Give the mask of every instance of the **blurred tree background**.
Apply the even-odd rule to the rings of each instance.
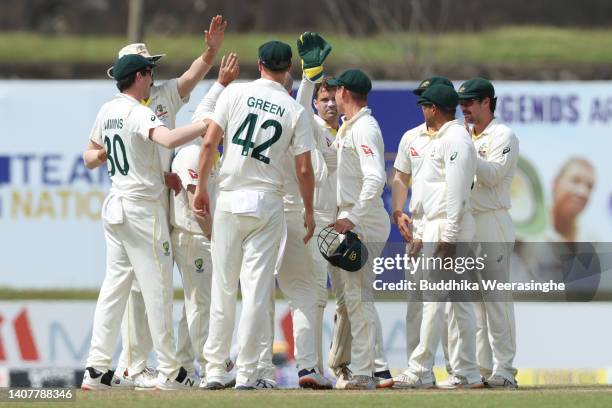
[[[557,0],[533,0],[529,2],[510,2],[487,0],[238,0],[130,0],[142,3],[141,33],[152,52],[166,52],[168,56],[160,67],[161,74],[174,75],[201,52],[203,45],[201,34],[213,15],[222,14],[229,22],[225,51],[239,51],[245,76],[256,76],[256,46],[270,38],[277,37],[293,44],[302,31],[320,31],[335,48],[328,65],[331,70],[354,66],[364,67],[378,79],[418,79],[435,72],[460,79],[477,74],[503,79],[611,79],[612,54],[608,49],[612,39],[612,0],[561,1]],[[96,78],[104,76],[105,67],[112,63],[119,48],[127,43],[129,0],[1,0],[0,29],[0,77],[43,78]]]

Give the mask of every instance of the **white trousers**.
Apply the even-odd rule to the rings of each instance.
[[[185,296],[185,302],[178,325],[177,338],[177,357],[180,364],[190,373],[195,372],[194,359],[198,361],[202,372],[205,368],[202,350],[208,331],[208,317],[210,301],[210,289],[212,269],[212,263],[210,255],[210,245],[204,236],[194,235],[191,241],[186,237],[188,233],[174,230],[171,234],[171,240],[174,253],[174,257],[182,277]],[[138,281],[134,280],[131,288],[121,326],[122,349],[117,366],[117,372],[122,373],[127,369],[129,375],[134,375],[143,371],[147,364],[148,357],[153,349],[153,344],[143,297]],[[183,277],[183,270],[195,270],[195,259],[203,258],[203,272],[195,276]],[[184,258],[196,253],[201,254],[193,259]],[[192,341],[194,334],[198,341],[194,345]],[[187,244],[188,248],[183,248],[183,244]]]
[[[194,360],[198,362],[201,376],[206,365],[203,353],[204,344],[208,336],[211,295],[212,261],[210,250],[210,242],[203,234],[194,234],[175,228],[171,233],[172,242],[175,253],[175,261],[181,275],[185,297],[181,322],[178,327],[177,344],[177,359],[188,372],[195,372]]]
[[[275,266],[278,255],[284,221],[282,197],[272,193],[263,193],[256,216],[236,214],[231,212],[233,193],[221,191],[218,197],[213,222],[212,245],[212,259],[213,265],[209,335],[204,347],[204,357],[207,362],[206,372],[208,380],[224,378],[226,361],[229,357],[235,321],[238,283],[240,282],[242,297],[242,315],[239,323],[237,340],[239,351],[236,362],[237,372],[237,385],[249,384],[255,381],[257,376],[257,367],[262,342],[266,341],[271,330],[270,323],[270,299],[273,283]]]
[[[159,371],[167,377],[174,378],[178,371],[179,365],[176,359],[172,317],[172,252],[165,211],[158,202],[142,200],[134,201],[123,199],[122,203],[124,219],[122,224],[104,224],[107,251],[106,260],[106,273],[96,306],[90,352],[86,365],[104,372],[111,368],[113,354],[130,290],[134,279],[139,282],[141,289],[153,340],[153,346],[157,354]]]
[[[314,235],[308,244],[314,270],[317,287],[317,301],[315,325],[315,349],[317,361],[317,366],[320,373],[324,374],[323,353],[323,322],[324,312],[329,296],[327,287],[328,277],[331,269],[331,265],[320,253],[317,240],[319,233],[330,224],[334,221],[334,217],[330,214],[319,214],[315,213],[315,220],[316,226]]]
[[[513,366],[513,362],[516,352],[516,333],[514,311],[514,305],[512,299],[486,299],[482,302],[476,304],[477,328],[477,356],[482,376],[488,377],[495,373],[511,380],[516,376],[517,370]],[[509,282],[510,276],[510,261],[514,245],[515,236],[511,218],[507,210],[500,210],[475,214],[476,229],[475,242],[479,243],[481,254],[486,252],[485,265],[483,272],[484,278],[490,277],[499,281]]]
[[[288,301],[292,317],[294,345],[294,355],[296,359],[298,369],[311,369],[318,366],[315,337],[316,321],[320,292],[312,256],[309,247],[302,241],[305,234],[304,222],[302,213],[298,211],[286,211],[284,214],[286,223],[287,233],[283,256],[277,276],[279,287]]]
[[[383,206],[370,209],[361,224],[355,226],[353,230],[367,246],[369,255],[367,264],[357,272],[350,272],[336,268],[332,272],[337,274],[336,286],[342,286],[344,298],[338,300],[338,306],[345,304],[350,322],[352,339],[351,354],[351,369],[355,375],[361,375],[372,376],[374,372],[388,370],[384,351],[381,324],[373,299],[373,289],[372,285],[375,277],[373,270],[373,259],[381,255],[390,232],[390,225],[389,216]],[[348,212],[341,208],[337,218],[345,218]]]
[[[406,323],[406,343],[407,361],[409,361],[412,353],[419,343],[420,339],[420,331],[423,313],[423,301],[418,291],[408,291],[407,296]],[[418,270],[414,271],[407,269],[405,271],[405,279],[416,283],[418,288],[418,283],[419,279],[422,279],[422,271]],[[409,243],[406,247],[406,254],[409,250],[410,246]]]
[[[466,377],[470,383],[480,381],[480,375],[476,361],[475,336],[476,328],[474,307],[472,302],[452,301],[449,313],[449,321],[447,325],[444,316],[447,301],[433,302],[423,301],[422,319],[419,336],[419,345],[414,349],[409,362],[408,371],[426,381],[433,381],[433,368],[435,360],[435,354],[442,337],[450,327],[457,333],[456,340],[453,336],[449,336],[449,343],[453,343],[457,346],[449,347],[449,360],[454,374]],[[431,257],[436,244],[444,231],[446,220],[442,219],[426,220],[423,233],[424,251],[425,257]],[[463,220],[458,242],[470,242],[474,235],[474,220],[470,214],[465,214]],[[427,280],[427,274],[423,277]]]

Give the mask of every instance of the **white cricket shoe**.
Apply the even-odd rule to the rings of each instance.
[[[336,377],[336,381],[335,388],[338,389],[346,389],[346,386],[352,378],[352,373],[348,366],[342,366],[333,369],[334,375]]]
[[[298,376],[299,378],[298,383],[300,388],[317,389],[315,390],[328,389],[332,389],[333,387],[332,383],[326,378],[320,374],[313,368],[312,370],[303,369],[298,372]]]
[[[254,385],[255,389],[274,389],[278,388],[276,381],[269,379],[263,378],[261,378],[256,380]]]
[[[115,371],[110,385],[114,388],[126,390],[127,389],[134,389],[135,385],[133,379],[126,375],[128,369],[126,369],[123,374],[119,374]]]
[[[181,367],[177,376],[175,379],[170,379],[162,375],[158,376],[158,381],[156,385],[156,389],[165,391],[180,390],[184,390],[193,388],[194,384],[194,380],[188,376],[187,372],[184,367]]]
[[[441,389],[448,389],[452,390],[457,389],[481,389],[485,388],[484,383],[479,379],[478,381],[470,383],[466,377],[458,375],[450,375],[447,382],[443,383],[438,386]]]
[[[150,390],[155,389],[158,382],[158,374],[156,370],[145,366],[145,369],[132,377],[135,389],[140,390]]]
[[[515,379],[511,380],[497,374],[493,374],[486,382],[487,387],[492,388],[517,389],[519,387]]]
[[[220,390],[233,387],[236,385],[236,380],[235,376],[228,372],[224,376],[218,377],[210,377],[205,381],[200,382],[200,389],[211,390]]]
[[[86,367],[81,387],[82,390],[109,390],[112,388],[111,384],[113,377],[113,371],[109,370],[105,373],[99,371],[92,367]]]
[[[350,390],[372,390],[376,388],[376,385],[373,377],[366,375],[353,375],[352,379],[346,384],[345,389]]]
[[[390,388],[392,388],[394,384],[394,380],[389,370],[382,370],[384,371],[375,372],[373,376],[375,383],[377,389]]]
[[[436,384],[434,380],[424,381],[423,379],[416,376],[410,373],[403,373],[393,378],[394,383],[393,386],[394,389],[431,389],[436,387]]]

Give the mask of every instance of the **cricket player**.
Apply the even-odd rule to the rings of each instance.
[[[386,176],[384,164],[384,145],[382,135],[378,124],[367,105],[367,96],[372,86],[369,77],[360,70],[346,70],[338,78],[328,80],[328,84],[338,87],[335,96],[338,109],[343,115],[343,122],[338,132],[334,143],[337,150],[338,168],[337,197],[338,213],[334,226],[335,230],[340,233],[354,231],[368,247],[370,262],[357,272],[348,272],[344,270],[337,270],[333,273],[339,273],[343,282],[344,299],[350,324],[352,338],[351,355],[351,367],[353,375],[348,372],[337,378],[336,388],[355,389],[372,389],[376,387],[375,374],[385,382],[384,386],[392,386],[393,382],[384,357],[382,334],[379,318],[373,302],[372,283],[374,275],[371,266],[371,260],[380,255],[390,232],[389,217],[384,207],[381,195],[385,184]]]
[[[462,247],[458,244],[472,241],[474,233],[474,222],[470,212],[469,197],[475,171],[475,151],[468,133],[462,122],[454,119],[459,97],[452,87],[442,84],[430,85],[417,100],[421,106],[427,128],[437,132],[434,142],[423,164],[421,179],[422,192],[421,199],[424,220],[422,237],[424,244],[423,252],[425,257],[444,258],[454,257]],[[402,383],[403,388],[435,388],[433,369],[435,353],[441,338],[448,328],[444,318],[446,302],[446,297],[442,295],[439,301],[424,301],[418,344],[411,355]],[[481,388],[485,386],[480,379],[475,353],[475,320],[473,304],[455,299],[451,304],[448,324],[458,328],[458,338],[450,356],[453,374],[445,388]],[[433,276],[437,270],[426,270],[424,277]],[[454,274],[448,270],[445,274]]]
[[[118,363],[113,386],[125,388],[150,388],[155,386],[157,376],[154,369],[146,367],[147,358],[152,349],[152,341],[145,314],[143,297],[137,282],[135,280],[128,302],[121,330],[123,348]],[[189,96],[195,87],[209,71],[223,41],[227,23],[218,15],[212,18],[209,28],[204,33],[207,48],[180,77],[153,86],[149,97],[140,103],[151,108],[159,119],[170,129],[174,128],[178,111],[189,101]],[[175,151],[158,145],[162,171],[167,185],[177,194],[181,191],[181,182],[171,170],[171,162]],[[151,55],[144,43],[128,44],[119,51],[119,57],[130,54],[138,54],[150,59],[154,62],[162,58],[164,54]],[[180,320],[179,343],[184,343],[182,334],[187,333],[184,318]],[[161,198],[169,215],[169,195],[167,189]],[[196,380],[194,373],[190,372],[190,377]]]
[[[229,357],[234,326],[237,290],[239,281],[242,294],[242,312],[237,338],[239,349],[236,382],[236,389],[255,389],[260,346],[270,332],[270,298],[273,287],[274,273],[285,221],[283,214],[283,157],[290,152],[294,157],[300,192],[304,206],[304,244],[308,242],[314,231],[313,199],[314,189],[314,177],[309,152],[314,148],[311,119],[302,106],[290,97],[282,84],[291,65],[291,47],[283,42],[271,41],[260,46],[258,66],[262,77],[250,83],[229,85],[219,99],[201,150],[199,174],[208,175],[211,171],[217,146],[223,139],[223,153],[218,178],[219,189],[213,221],[211,249],[213,265],[212,290],[209,336],[204,347],[208,387],[215,383],[224,387],[228,380],[224,364]],[[194,199],[194,208],[202,217],[210,213],[210,199],[207,193],[208,177],[201,176]]]
[[[153,68],[157,65],[144,56],[129,54],[118,59],[112,70],[120,93],[102,107],[96,118],[83,159],[88,168],[95,168],[106,162],[111,180],[111,189],[103,204],[102,213],[107,251],[106,273],[96,306],[91,344],[82,385],[83,389],[110,389],[113,373],[110,369],[114,350],[122,318],[133,280],[139,281],[158,362],[159,378],[157,388],[166,390],[177,389],[193,386],[184,367],[180,366],[176,358],[172,316],[172,256],[166,211],[159,199],[165,191],[157,144],[170,148],[182,145],[202,135],[206,125],[201,122],[170,130],[161,122],[151,109],[140,104],[141,100],[149,98],[153,82]]]
[[[485,268],[482,272],[482,278],[509,282],[510,264],[515,238],[512,220],[509,214],[510,203],[510,189],[517,165],[519,154],[519,141],[511,129],[494,117],[496,102],[495,91],[491,82],[483,78],[477,77],[464,82],[459,89],[459,100],[465,120],[471,127],[471,135],[477,153],[476,168],[476,180],[471,196],[472,209],[476,226],[475,242],[481,246],[482,256],[486,253]],[[476,305],[477,325],[477,355],[481,373],[486,379],[488,386],[494,388],[516,388],[516,370],[513,366],[516,349],[516,335],[513,303],[511,296],[502,298],[500,294],[492,294]]]
[[[394,165],[395,171],[392,187],[392,194],[393,222],[397,225],[401,235],[407,243],[407,253],[412,256],[418,256],[422,249],[423,208],[422,204],[423,200],[422,169],[425,161],[435,143],[436,131],[428,128],[426,122],[409,130],[402,136]],[[409,292],[406,316],[406,347],[408,360],[419,342],[419,336],[422,319],[422,298],[415,292]],[[418,97],[431,85],[442,84],[453,87],[452,82],[445,77],[435,76],[422,81],[417,88],[412,91]],[[411,381],[404,373],[394,377],[394,388],[403,388],[405,381],[407,386],[411,388]],[[406,270],[406,279],[417,282],[422,275],[418,271]],[[412,218],[403,211],[408,193],[410,187],[411,195],[409,208]]]
[[[180,176],[183,187],[180,193],[174,196],[171,202],[171,240],[174,251],[174,258],[182,278],[185,299],[181,321],[178,327],[177,357],[182,366],[190,373],[196,372],[194,365],[194,358],[201,368],[196,383],[200,382],[200,387],[205,385],[199,381],[204,375],[205,361],[203,357],[203,347],[208,335],[208,328],[212,267],[212,261],[210,251],[211,221],[210,217],[202,218],[193,213],[191,205],[198,180],[198,164],[200,148],[199,138],[193,143],[180,149],[172,162],[172,171]],[[239,73],[238,55],[232,53],[223,57],[220,65],[218,79],[211,87],[196,109],[192,119],[194,123],[202,121],[209,123],[218,97],[228,85],[236,79]],[[216,183],[210,182],[208,191],[211,198],[216,196]],[[210,176],[212,182],[216,176],[216,165]],[[234,363],[228,362],[228,369]]]
[[[307,111],[311,112],[313,105],[317,111],[312,114],[314,122],[313,126],[316,148],[311,155],[315,177],[314,213],[315,217],[315,237],[324,228],[334,221],[337,209],[336,202],[336,179],[337,153],[333,147],[333,143],[339,126],[339,115],[335,100],[336,87],[329,85],[323,74],[322,64],[331,47],[323,38],[316,33],[305,32],[298,40],[298,50],[302,58],[303,76],[298,90],[296,99]],[[315,277],[317,285],[317,301],[315,325],[315,336],[318,372],[324,374],[323,357],[323,318],[328,299],[328,291],[327,287],[328,275],[331,265],[321,256],[316,239],[309,241],[308,247],[310,252],[311,266],[315,272]]]
[[[317,366],[317,351],[315,345],[315,325],[318,289],[313,261],[308,245],[303,241],[304,229],[302,212],[304,208],[300,195],[293,155],[287,154],[283,159],[284,189],[283,204],[284,216],[286,224],[280,252],[276,267],[276,279],[280,289],[288,301],[291,312],[294,343],[294,354],[298,370],[298,384],[301,388],[324,389],[333,389],[332,383],[322,375]],[[258,364],[258,373],[255,389],[276,388],[275,371],[272,363],[274,331],[266,334],[266,340]],[[292,90],[293,80],[287,71],[283,85],[289,95]],[[274,310],[274,289],[270,298],[270,310]],[[270,313],[270,327],[274,328],[274,313]],[[315,147],[310,153],[314,157],[321,154]],[[309,108],[305,107],[307,113]]]

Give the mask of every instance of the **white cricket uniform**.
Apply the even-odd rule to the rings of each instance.
[[[130,375],[139,373],[146,367],[147,359],[153,347],[151,334],[146,317],[143,297],[138,282],[134,281],[121,326],[122,348],[117,367],[118,372],[123,373],[126,368]],[[144,105],[149,107],[163,124],[170,129],[174,129],[177,114],[184,104],[188,102],[189,96],[181,99],[178,89],[178,79],[172,79],[152,87],[150,97]],[[169,172],[174,154],[174,150],[155,144],[159,152],[160,168],[162,176],[164,172]],[[169,215],[169,192],[164,183],[164,191],[159,199]],[[186,329],[186,325],[179,330],[179,335]]]
[[[104,372],[110,368],[122,317],[134,278],[140,285],[159,365],[158,371],[169,378],[174,378],[179,368],[175,355],[172,316],[172,256],[166,211],[160,201],[164,188],[157,145],[149,139],[150,129],[164,125],[151,110],[126,94],[119,94],[101,108],[89,139],[104,147],[108,155],[107,164],[112,184],[102,209],[107,251],[106,275],[101,288],[95,312],[91,347],[87,365]]]
[[[468,133],[460,120],[453,120],[444,124],[439,130],[422,169],[422,199],[424,222],[423,237],[425,257],[431,257],[437,242],[470,242],[474,234],[474,222],[470,212],[469,198],[475,172],[476,153]],[[442,336],[449,327],[461,327],[459,339],[451,339],[458,346],[451,348],[449,358],[454,374],[466,377],[469,382],[476,382],[480,380],[475,353],[475,319],[473,306],[470,302],[455,301],[451,303],[448,326],[444,319],[446,302],[437,302],[425,301],[423,305],[423,312],[419,343],[411,355],[407,371],[419,377],[425,382],[433,380],[433,369],[435,353]]]
[[[182,366],[189,372],[194,372],[194,356],[202,370],[206,367],[203,355],[203,349],[208,333],[208,326],[210,303],[212,268],[212,261],[210,249],[210,241],[206,238],[191,209],[189,203],[187,190],[191,185],[194,189],[198,182],[198,165],[200,150],[199,144],[192,144],[179,150],[172,163],[172,172],[178,174],[182,182],[183,189],[179,194],[174,196],[171,202],[171,224],[173,228],[171,235],[175,261],[181,274],[185,297],[182,320],[186,321],[186,325],[179,325],[179,332],[177,346],[177,357]],[[208,187],[209,196],[214,204],[215,194],[215,175],[213,171]],[[181,333],[185,326],[187,333]]]
[[[347,218],[356,225],[353,230],[368,247],[369,256],[367,264],[358,272],[349,272],[335,268],[334,273],[340,274],[344,290],[344,300],[350,322],[352,339],[351,356],[351,368],[354,374],[372,376],[374,372],[383,371],[388,369],[383,347],[382,331],[379,318],[373,301],[372,284],[374,277],[371,261],[381,254],[390,232],[390,222],[381,197],[386,180],[384,156],[384,145],[381,131],[369,108],[365,107],[349,120],[345,120],[339,130],[334,143],[337,149],[338,165],[337,203],[339,208],[337,219]]]
[[[413,239],[422,239],[423,215],[422,194],[423,196],[422,175],[423,165],[432,147],[435,143],[435,133],[429,132],[425,123],[407,131],[401,138],[394,164],[395,169],[411,176],[411,195],[409,208],[412,215]],[[406,315],[406,347],[408,360],[419,342],[419,336],[422,318],[423,303],[418,295],[411,296],[416,293],[409,290]],[[422,274],[406,269],[406,280],[417,281]]]
[[[519,141],[511,129],[494,118],[480,135],[472,135],[475,148],[478,153],[475,184],[471,197],[471,201],[476,227],[475,242],[479,243],[481,252],[487,254],[483,278],[510,282],[510,262],[515,240],[513,225],[509,212],[510,206],[510,189],[517,165],[519,154]],[[513,303],[511,298],[504,302],[499,299],[487,299],[476,305],[477,327],[477,356],[482,375],[486,377],[497,374],[509,379],[514,379],[517,371],[512,365],[516,352],[516,335]]]
[[[334,221],[337,212],[336,195],[337,174],[336,170],[337,164],[337,153],[333,145],[336,133],[336,129],[331,128],[322,118],[313,113],[313,128],[316,147],[311,156],[315,178],[314,212],[315,226],[314,234],[308,245],[317,283],[317,303],[315,325],[315,336],[317,360],[317,365],[320,373],[324,374],[323,357],[323,319],[324,311],[329,296],[327,287],[328,275],[331,270],[331,265],[321,254],[318,247],[317,237],[321,231]],[[297,92],[296,100],[309,112],[311,111],[315,84],[304,77]],[[338,292],[337,297],[343,298],[342,294]]]
[[[213,273],[209,336],[204,347],[204,356],[207,362],[207,381],[221,381],[225,374],[226,361],[229,357],[234,326],[237,289],[239,280],[242,294],[242,314],[238,330],[237,385],[253,384],[256,378],[260,347],[270,332],[270,300],[281,237],[285,223],[283,213],[283,157],[290,152],[295,156],[312,150],[314,146],[311,121],[306,112],[279,83],[262,78],[253,82],[229,85],[219,98],[212,120],[224,130],[223,151],[218,178],[219,191],[213,222],[212,247]]]

